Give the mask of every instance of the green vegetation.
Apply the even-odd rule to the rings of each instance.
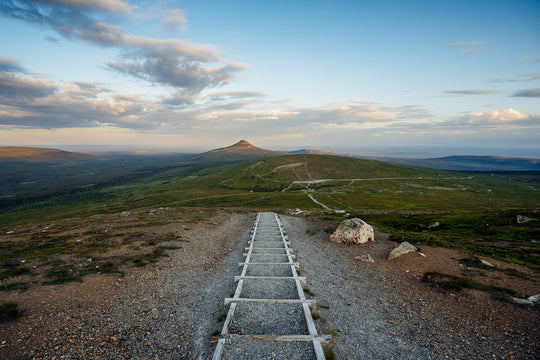
[[[332,329],[331,329],[327,331],[327,334],[334,338],[336,338],[340,336],[338,332]]]
[[[326,348],[325,350],[324,348],[324,355],[326,360],[333,360],[335,359],[335,355],[334,351],[330,348]]]
[[[465,288],[474,289],[490,293],[495,299],[508,300],[511,296],[515,295],[515,291],[506,288],[482,284],[467,278],[436,272],[426,272],[423,277],[423,281],[432,283],[446,290],[461,290]]]
[[[468,212],[419,215],[393,213],[389,214],[373,215],[362,217],[368,222],[377,226],[386,231],[392,232],[391,239],[397,242],[407,241],[415,245],[426,245],[452,248],[472,254],[486,256],[526,266],[534,270],[540,270],[540,247],[535,241],[540,238],[540,221],[533,221],[519,225],[516,220],[518,214],[532,216],[537,214],[532,214],[526,210],[501,210],[496,212],[492,211],[487,211],[483,213]]]
[[[294,208],[324,210],[307,195],[333,209],[343,210],[393,234],[392,238],[397,241],[408,241],[417,245],[445,246],[474,254],[487,256],[524,265],[540,271],[540,220],[517,225],[517,214],[539,219],[540,197],[536,188],[535,174],[521,174],[528,182],[507,178],[502,174],[468,174],[345,157],[321,155],[284,155],[261,153],[263,159],[238,153],[231,157],[229,151],[224,153],[215,152],[199,157],[166,157],[155,160],[133,157],[124,165],[119,159],[111,162],[98,161],[68,165],[48,164],[41,169],[35,165],[21,167],[21,172],[38,181],[44,172],[51,171],[42,179],[45,183],[59,181],[53,188],[31,186],[14,193],[15,198],[1,204],[0,231],[6,232],[16,225],[72,218],[136,212],[148,214],[137,218],[137,227],[165,225],[169,219],[155,218],[150,210],[161,207],[187,208],[229,208],[237,211],[282,210]],[[33,275],[31,271],[20,264],[8,265],[10,259],[36,259],[43,262],[54,256],[75,254],[75,264],[92,254],[92,258],[119,245],[109,241],[110,235],[98,230],[80,234],[84,241],[77,241],[76,237],[56,234],[52,232],[30,234],[27,241],[10,241],[8,236],[0,244],[0,280],[15,276]],[[166,248],[156,249],[163,241],[181,241],[173,233],[167,238],[141,239],[132,233],[120,242],[133,245],[133,249],[155,248],[137,256],[112,258],[111,272],[122,265],[144,266],[167,254]],[[0,182],[7,189],[13,189],[20,180],[11,168],[2,168],[0,174],[7,174]],[[334,221],[324,231],[331,234],[344,215],[329,211],[320,216],[323,220]],[[70,182],[69,191],[57,192],[55,187]],[[95,268],[76,268],[79,274],[95,272]],[[199,217],[192,217],[195,222],[212,213],[208,211]],[[305,234],[314,235],[316,231],[308,229]]]
[[[0,304],[0,322],[2,322],[12,320],[18,317],[19,315],[18,304],[14,302],[3,302],[1,303]]]
[[[11,282],[13,283],[8,283],[4,285],[0,285],[0,291],[11,291],[18,290],[25,291],[28,289],[29,285],[27,282]]]

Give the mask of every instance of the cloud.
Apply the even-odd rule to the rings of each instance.
[[[39,0],[8,0],[0,3],[0,15],[27,21],[52,30],[67,39],[82,40],[98,46],[118,48],[125,60],[116,62],[110,61],[105,63],[105,68],[131,77],[147,81],[153,84],[172,88],[176,92],[180,91],[191,96],[207,88],[218,87],[229,83],[238,71],[245,69],[246,65],[233,62],[223,62],[220,53],[212,46],[195,44],[188,41],[173,39],[159,39],[128,34],[122,27],[102,21],[93,13],[97,12],[103,15],[111,15],[115,13],[126,13],[134,9],[126,3],[118,0],[79,0],[75,1],[63,0],[53,0],[46,2]],[[178,25],[181,21],[182,13],[177,10],[170,13],[167,21]]]
[[[528,56],[522,56],[522,60],[525,61],[527,61],[540,62],[540,55],[534,56],[530,56],[526,55]]]
[[[132,11],[133,7],[124,1],[116,0],[55,0],[39,1],[37,2],[48,3],[74,10],[94,10],[110,12],[128,13]],[[21,1],[24,2],[32,2],[30,1]]]
[[[253,98],[257,98],[266,96],[263,93],[255,91],[230,91],[228,92],[218,92],[210,93],[208,96],[214,100],[232,99]]]
[[[526,89],[518,91],[511,96],[515,97],[540,97],[540,88],[533,88],[531,89]]]
[[[187,20],[185,15],[183,11],[179,9],[174,9],[166,11],[165,26],[166,29],[171,31],[178,30],[183,28],[187,22]]]
[[[448,94],[459,95],[478,95],[493,94],[498,92],[499,91],[484,89],[466,89],[462,90],[449,90],[444,92]]]
[[[538,125],[538,121],[540,118],[540,114],[525,114],[513,109],[509,108],[499,111],[479,112],[466,114],[451,118],[450,120],[442,124],[463,126],[465,125],[479,127],[483,126],[502,125],[509,125],[513,124],[522,126],[527,125],[534,126]]]
[[[24,68],[15,60],[11,58],[7,57],[0,57],[0,73],[7,72],[13,73],[24,72]]]
[[[523,79],[523,81],[527,81],[540,80],[540,73],[521,73],[516,76],[527,77],[527,79]]]
[[[468,41],[466,42],[458,42],[449,44],[448,46],[457,50],[459,55],[476,55],[486,50],[482,47],[488,42],[486,41]]]

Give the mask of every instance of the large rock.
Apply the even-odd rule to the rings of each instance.
[[[391,260],[410,252],[417,251],[418,249],[413,245],[408,242],[402,242],[399,246],[391,251],[389,255],[388,260]]]
[[[374,241],[374,232],[372,226],[371,226],[362,220],[358,218],[354,218],[345,220],[339,225],[334,233],[330,237],[333,242],[348,244],[361,244],[365,243],[369,241]]]

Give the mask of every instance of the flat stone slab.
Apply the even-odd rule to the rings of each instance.
[[[248,276],[270,276],[289,277],[293,276],[290,266],[282,265],[249,265],[246,274]]]
[[[262,299],[299,299],[296,283],[294,279],[281,279],[277,280],[269,279],[248,279],[244,280],[242,292],[241,294],[243,298]]]
[[[247,359],[270,360],[282,359],[297,360],[312,360],[316,358],[312,342],[294,341],[289,342],[277,341],[267,341],[250,338],[233,338],[226,339],[223,348],[222,359],[230,360]]]
[[[288,256],[284,255],[264,255],[252,254],[250,258],[250,263],[284,263],[289,262]]]
[[[249,303],[237,303],[236,311],[229,327],[229,334],[246,335],[288,335],[309,334],[306,323],[302,304],[287,304],[265,303]]]

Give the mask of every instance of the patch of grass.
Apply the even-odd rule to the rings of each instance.
[[[306,235],[312,236],[318,233],[318,231],[310,229],[306,229],[305,232]]]
[[[312,311],[311,313],[313,320],[317,320],[322,316],[319,313],[315,312]]]
[[[9,267],[4,271],[0,273],[0,280],[2,280],[10,277],[23,275],[27,275],[31,274],[31,269],[27,267],[23,266],[18,266],[16,267]]]
[[[333,227],[329,227],[325,228],[324,232],[328,234],[331,234],[335,232],[337,228],[337,226]]]
[[[334,360],[335,358],[335,354],[333,350],[329,348],[325,349],[324,350],[324,355],[326,360]]]
[[[329,309],[330,307],[328,305],[324,305],[318,304],[317,306],[324,309]]]
[[[19,315],[20,313],[18,309],[18,304],[14,302],[3,302],[1,303],[0,304],[0,322],[3,322],[12,320],[16,319]]]
[[[217,321],[217,322],[221,322],[221,321],[225,320],[225,319],[227,316],[227,312],[223,312],[218,316]]]
[[[29,287],[28,282],[12,282],[14,283],[10,283],[3,285],[0,286],[0,291],[10,291],[17,290],[26,291],[28,288]]]
[[[303,289],[305,293],[313,297],[314,296],[316,295],[312,292],[311,291],[309,288],[305,287]]]
[[[448,243],[442,240],[437,236],[433,234],[429,233],[418,232],[406,231],[398,231],[391,234],[390,240],[400,243],[406,241],[412,244],[418,245],[419,244],[423,244],[431,246],[439,246],[448,247]]]
[[[331,329],[327,331],[327,334],[334,338],[336,338],[340,337],[340,334],[336,331],[332,329]]]
[[[446,290],[461,290],[465,288],[474,289],[490,293],[494,298],[501,299],[506,299],[511,296],[515,295],[515,291],[507,288],[479,283],[467,278],[457,276],[438,272],[426,272],[421,280],[432,283]]]

